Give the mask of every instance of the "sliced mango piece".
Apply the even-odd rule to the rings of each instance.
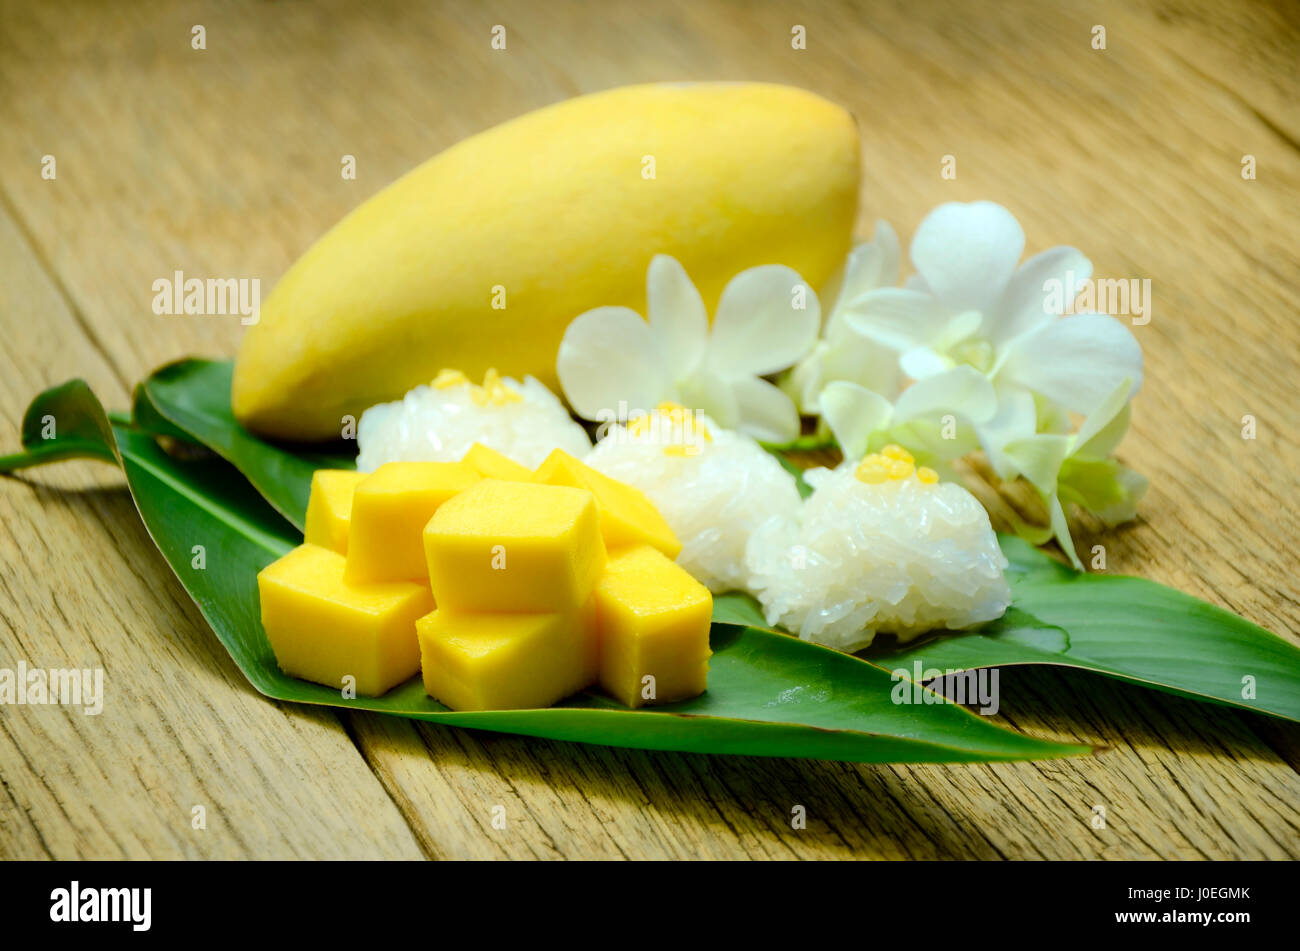
[[[532,476],[531,470],[498,451],[479,443],[474,443],[461,460],[475,469],[482,477],[507,481],[529,481]]]
[[[318,469],[313,473],[305,524],[305,542],[327,548],[346,556],[349,526],[353,495],[356,486],[367,475],[351,470]]]
[[[408,581],[354,586],[344,582],[345,557],[318,545],[302,544],[258,573],[262,622],[279,665],[286,674],[341,689],[347,676],[355,678],[356,693],[376,697],[419,672],[419,651],[414,622],[434,607],[429,587]]]
[[[709,590],[657,549],[643,545],[613,554],[596,589],[595,598],[600,644],[600,686],[628,707],[681,700],[701,694],[707,686],[712,600]]]
[[[418,632],[425,689],[428,694],[453,710],[520,709],[546,707],[590,685],[596,679],[597,657],[594,604],[590,598],[579,610],[559,613],[484,613],[460,614],[441,608],[415,622]]]
[[[345,579],[349,584],[405,580],[425,581],[428,576],[421,534],[426,524],[442,504],[482,478],[474,468],[462,462],[392,462],[380,467],[357,485],[353,497]]]
[[[588,598],[607,561],[592,493],[569,487],[483,479],[445,503],[429,521],[423,533],[429,575],[438,606],[459,613],[484,611],[548,613],[577,610]]]
[[[555,449],[539,467],[533,477],[536,482],[553,485],[564,485],[587,489],[595,497],[606,547],[611,551],[632,545],[649,544],[674,559],[682,547],[672,530],[649,499],[638,489],[610,477],[588,466],[561,450]]]

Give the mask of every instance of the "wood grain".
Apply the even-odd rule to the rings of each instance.
[[[105,464],[75,463],[5,479],[1,488],[0,666],[103,668],[104,710],[93,716],[76,707],[7,705],[0,710],[0,857],[365,857],[419,854],[412,832],[333,714],[320,709],[266,702],[248,685],[154,548],[117,473]],[[0,385],[4,431],[16,433],[26,398],[58,377],[84,375],[105,399],[124,404],[124,392],[7,216],[0,212],[0,256],[5,268],[0,298],[7,329],[25,328],[21,351],[8,348]],[[206,829],[192,827],[195,806],[203,807]],[[365,816],[367,835],[356,835],[357,816]]]
[[[151,282],[172,273],[275,279],[320,232],[385,183],[457,139],[536,106],[621,83],[669,79],[763,79],[804,85],[852,108],[864,137],[860,231],[884,216],[907,238],[928,209],[945,200],[994,199],[1024,223],[1031,253],[1059,243],[1083,248],[1102,277],[1151,279],[1152,322],[1134,329],[1146,352],[1146,379],[1122,457],[1153,479],[1139,522],[1113,532],[1082,523],[1079,542],[1105,545],[1109,570],[1145,575],[1225,606],[1293,640],[1300,636],[1295,567],[1300,281],[1300,65],[1300,15],[1291,3],[1135,2],[807,5],[682,0],[670,3],[48,4],[0,3],[0,424],[0,452],[13,448],[24,404],[42,386],[83,375],[108,403],[124,407],[130,386],[158,363],[189,353],[231,355],[241,332],[236,319],[155,317]],[[120,479],[107,467],[73,464],[0,481],[0,663],[104,665],[109,704],[98,718],[47,708],[0,708],[0,856],[259,856],[797,858],[1295,857],[1300,854],[1300,784],[1295,727],[1046,668],[1003,670],[1001,719],[1019,730],[1108,747],[1092,759],[969,767],[887,767],[650,753],[563,744],[268,703],[245,684],[140,528]],[[1033,505],[1014,490],[987,498],[1028,512]],[[208,829],[190,829],[190,807],[208,803]],[[507,51],[491,51],[489,30],[507,26]],[[357,156],[358,180],[340,178],[342,155]],[[793,24],[806,26],[808,49],[790,49]],[[190,48],[192,25],[206,26],[207,50]],[[1258,439],[1240,438],[1245,414],[1257,418]],[[940,178],[943,156],[956,156],[957,179]],[[793,806],[808,809],[808,828],[791,829]],[[57,179],[40,178],[45,154],[56,156]],[[1106,26],[1107,49],[1091,48],[1093,26]],[[1240,175],[1245,154],[1256,156],[1257,179]],[[1094,805],[1106,806],[1107,828],[1090,825]],[[505,807],[506,829],[492,827],[495,806]]]

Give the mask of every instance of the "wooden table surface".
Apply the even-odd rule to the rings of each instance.
[[[316,236],[385,183],[456,140],[539,105],[627,82],[690,79],[762,79],[802,85],[851,107],[862,127],[861,231],[884,216],[908,239],[927,210],[944,200],[996,199],[1025,224],[1031,253],[1059,243],[1083,248],[1102,277],[1151,279],[1153,317],[1136,330],[1148,367],[1122,457],[1153,480],[1138,523],[1107,534],[1082,524],[1083,544],[1105,543],[1111,571],[1145,575],[1223,605],[1296,642],[1300,623],[1296,570],[1300,323],[1300,8],[1293,2],[914,3],[569,2],[409,3],[34,4],[0,3],[0,452],[15,450],[22,409],[40,388],[82,375],[110,407],[125,408],[132,385],[158,363],[187,354],[233,355],[238,319],[154,316],[152,281],[169,275],[258,277],[267,289]],[[1293,858],[1300,854],[1300,730],[1278,721],[1046,668],[1003,671],[1002,722],[1029,733],[1109,747],[1093,758],[1006,765],[880,766],[637,752],[504,736],[265,700],[248,685],[152,545],[115,470],[95,463],[71,463],[0,480],[0,666],[103,666],[107,701],[98,718],[59,707],[0,707],[0,857],[24,857]],[[507,50],[491,50],[493,25],[507,26]],[[342,155],[356,155],[357,180],[340,177]],[[807,50],[791,49],[793,25],[806,27]],[[792,806],[807,808],[807,829],[791,829]],[[193,25],[206,27],[206,50],[191,48]],[[956,156],[956,179],[941,178],[943,156]],[[1257,439],[1241,438],[1245,415],[1256,419]],[[493,807],[506,807],[506,829],[492,827]],[[41,177],[45,155],[55,156],[56,179]],[[1095,805],[1106,807],[1106,828],[1090,824]],[[193,829],[193,807],[204,806],[207,828]]]

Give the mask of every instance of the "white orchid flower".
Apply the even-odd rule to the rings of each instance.
[[[739,430],[764,441],[785,442],[798,437],[800,421],[792,399],[763,377],[788,368],[808,352],[816,341],[821,319],[818,297],[796,272],[782,265],[763,265],[737,274],[723,289],[711,330],[703,299],[677,259],[657,254],[650,263],[647,278],[648,322],[630,308],[607,306],[581,313],[567,328],[557,357],[557,374],[569,403],[579,415],[589,420],[613,419],[621,402],[634,410],[648,411],[664,402],[677,403],[710,416],[722,427]]]
[[[993,465],[1004,479],[1013,474],[999,448],[1002,443],[1034,433],[1037,425],[1066,413],[1091,414],[1124,378],[1131,381],[1130,397],[1141,387],[1142,351],[1130,330],[1116,319],[1094,312],[1060,316],[1074,298],[1078,284],[1091,278],[1091,262],[1078,250],[1063,246],[1049,249],[1019,264],[1025,242],[1023,230],[1009,211],[993,202],[942,204],[923,219],[909,250],[919,278],[908,287],[871,290],[849,303],[845,321],[858,332],[899,352],[902,372],[919,380],[961,365],[971,366],[991,379],[1000,398],[997,416],[980,432]]]
[[[855,460],[892,442],[905,447],[922,463],[940,466],[979,447],[974,427],[992,418],[997,408],[997,397],[990,380],[972,367],[956,367],[912,384],[893,402],[860,384],[849,381],[830,381],[820,394],[820,411],[847,459]]]
[[[1029,539],[1039,545],[1054,536],[1076,568],[1082,568],[1069,531],[1064,504],[1072,502],[1094,513],[1109,527],[1135,518],[1137,503],[1145,493],[1149,483],[1145,477],[1109,458],[1129,427],[1131,382],[1126,379],[1121,381],[1085,420],[1075,434],[1040,433],[1007,442],[1001,450],[1011,463],[1035,488],[1048,506],[1051,527],[1036,534],[1029,532]]]
[[[900,247],[897,235],[887,221],[877,220],[872,241],[858,244],[849,255],[840,273],[824,290],[825,297],[835,301],[825,320],[821,338],[810,353],[795,366],[783,382],[783,388],[794,398],[801,412],[812,415],[818,413],[818,401],[823,388],[832,381],[851,381],[890,398],[897,395],[900,382],[898,352],[856,331],[846,319],[850,304],[869,291],[897,284],[900,266]]]

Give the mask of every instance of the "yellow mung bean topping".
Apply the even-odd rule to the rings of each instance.
[[[877,453],[870,453],[863,458],[855,470],[856,478],[866,484],[881,484],[889,481],[902,482],[914,476],[923,484],[930,485],[938,483],[938,474],[929,467],[916,468],[914,458],[911,453],[899,446],[890,443]]]

